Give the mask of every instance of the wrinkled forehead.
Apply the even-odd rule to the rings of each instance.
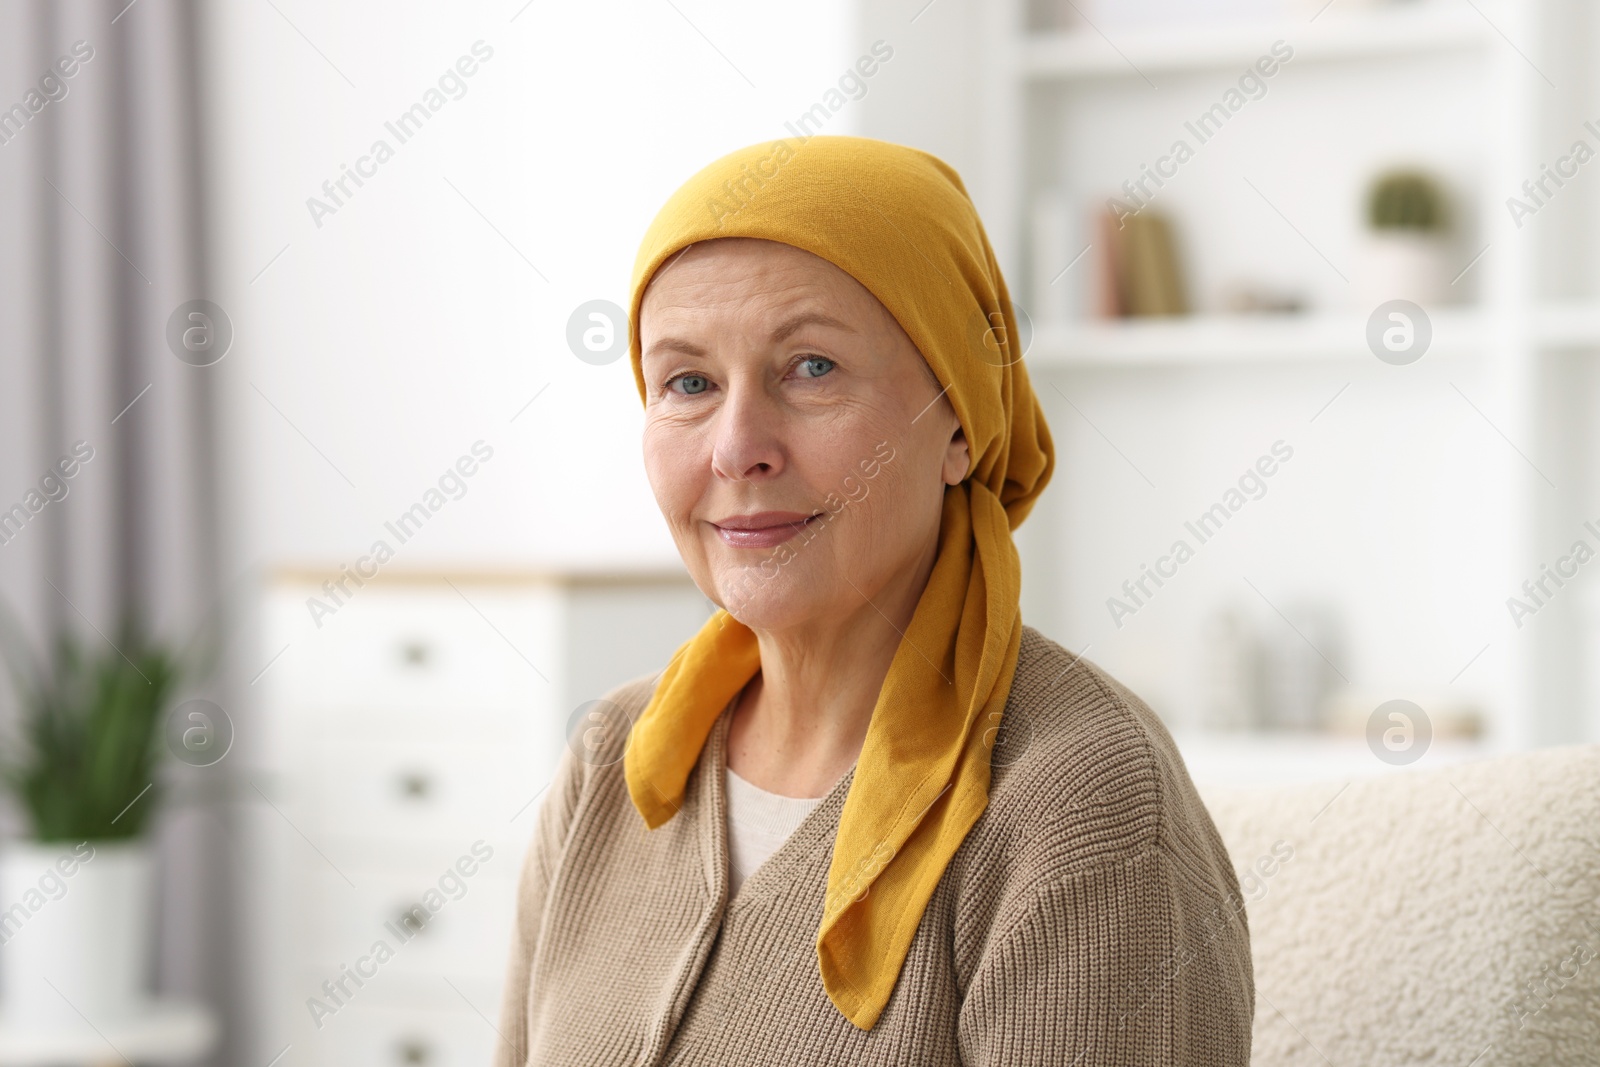
[[[758,238],[728,237],[695,241],[666,259],[645,284],[639,305],[640,331],[644,331],[647,306],[652,309],[650,334],[660,335],[662,320],[692,317],[697,301],[672,285],[672,304],[660,306],[667,278],[675,270],[679,279],[694,278],[702,273],[694,268],[714,262],[712,257],[724,252],[728,258],[718,257],[735,278],[747,277],[756,262],[794,269],[780,282],[786,299],[775,303],[771,340],[782,341],[807,326],[860,333],[862,316],[872,316],[874,327],[891,329],[922,357],[919,361],[926,380],[940,387],[937,375],[891,311],[868,288],[847,271],[823,257],[791,244]],[[641,334],[643,361],[663,349]],[[690,316],[672,315],[672,311],[689,311]],[[667,346],[674,350],[685,346],[675,344]]]
[[[842,269],[809,251],[779,242],[747,238],[720,238],[687,245],[679,254],[669,257],[647,282],[638,305],[641,331],[648,322],[652,335],[671,325],[690,324],[715,316],[702,316],[703,311],[726,312],[752,319],[759,317],[763,327],[775,330],[774,340],[782,340],[808,325],[850,332],[880,331],[895,320],[870,291]]]
[[[868,296],[872,295],[857,279],[825,258],[797,246],[773,240],[745,237],[720,237],[692,242],[664,260],[647,281],[642,292],[641,306],[653,291],[659,291],[669,280],[698,279],[710,272],[721,272],[739,278],[747,277],[754,271],[777,271],[801,285],[808,284],[857,290]]]

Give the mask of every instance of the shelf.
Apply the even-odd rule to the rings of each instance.
[[[1269,50],[1273,42],[1282,38],[1295,50],[1290,64],[1420,55],[1478,48],[1499,37],[1487,18],[1469,4],[1400,3],[1356,13],[1330,8],[1310,23],[1309,17],[1259,23],[1108,28],[1106,37],[1094,29],[1033,33],[1024,37],[1021,52],[1023,77],[1042,81],[1192,72],[1252,64]]]
[[[1366,342],[1366,317],[1355,313],[1212,315],[1088,321],[1068,324],[1037,324],[1026,358],[1032,367],[1119,367],[1268,361],[1292,363],[1334,359],[1375,359]],[[1433,337],[1429,353],[1469,354],[1481,350],[1488,341],[1490,318],[1476,307],[1439,308],[1432,315]],[[1594,325],[1600,331],[1600,310],[1594,311]]]

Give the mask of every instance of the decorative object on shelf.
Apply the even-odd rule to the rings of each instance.
[[[1149,207],[1134,213],[1119,213],[1109,207],[1096,214],[1099,253],[1097,311],[1101,317],[1186,315],[1190,311],[1176,249],[1172,226],[1165,215]]]
[[[1367,231],[1363,236],[1354,289],[1358,310],[1369,310],[1394,298],[1409,300],[1427,309],[1450,302],[1449,219],[1445,195],[1439,182],[1421,168],[1398,168],[1378,174],[1368,188],[1366,204]]]
[[[5,639],[5,654],[19,702],[21,743],[6,743],[0,777],[27,819],[30,839],[6,842],[0,852],[0,1030],[30,1032],[81,1030],[86,1023],[115,1028],[144,1017],[153,1005],[144,988],[150,965],[153,909],[150,847],[145,837],[160,789],[156,777],[163,714],[176,687],[194,669],[131,623],[121,625],[113,642],[97,637],[90,646],[68,629],[56,635],[47,664],[41,666],[12,627]]]
[[[1223,288],[1222,304],[1225,311],[1235,314],[1290,314],[1304,312],[1306,305],[1304,297],[1298,292],[1278,289],[1248,281],[1236,281]]]
[[[1264,725],[1273,729],[1316,730],[1326,727],[1330,702],[1347,682],[1337,664],[1345,660],[1342,628],[1334,605],[1313,600],[1287,601],[1280,606],[1282,618],[1270,620],[1261,633],[1258,682]]]
[[[1212,731],[1240,731],[1258,729],[1260,722],[1257,685],[1257,648],[1253,629],[1246,613],[1232,605],[1216,609],[1204,622],[1201,637],[1203,690],[1200,722],[1204,729]]]
[[[1343,642],[1338,617],[1332,606],[1314,601],[1284,603],[1282,618],[1275,613],[1263,619],[1233,603],[1215,609],[1201,626],[1203,692],[1200,727],[1216,731],[1318,731],[1327,724],[1333,699],[1346,686],[1335,664],[1343,659]]]

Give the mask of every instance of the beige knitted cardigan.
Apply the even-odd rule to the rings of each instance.
[[[1146,704],[1098,668],[1024,625],[1019,664],[996,743],[989,804],[950,863],[926,909],[890,1000],[872,1030],[860,1030],[834,1008],[822,985],[815,952],[834,834],[855,770],[846,774],[781,847],[728,899],[724,764],[728,714],[718,719],[686,788],[684,808],[651,832],[629,799],[619,749],[590,762],[566,752],[540,808],[533,841],[522,869],[496,1066],[874,1064],[920,1067],[939,1065],[1247,1065],[1255,996],[1246,917],[1229,857],[1164,726]],[[654,688],[654,675],[622,685],[605,698],[637,716]]]

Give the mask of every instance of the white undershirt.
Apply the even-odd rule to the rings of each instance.
[[[725,787],[728,815],[730,897],[737,892],[743,881],[785,842],[823,798],[795,798],[769,792],[744,779],[725,765]]]

